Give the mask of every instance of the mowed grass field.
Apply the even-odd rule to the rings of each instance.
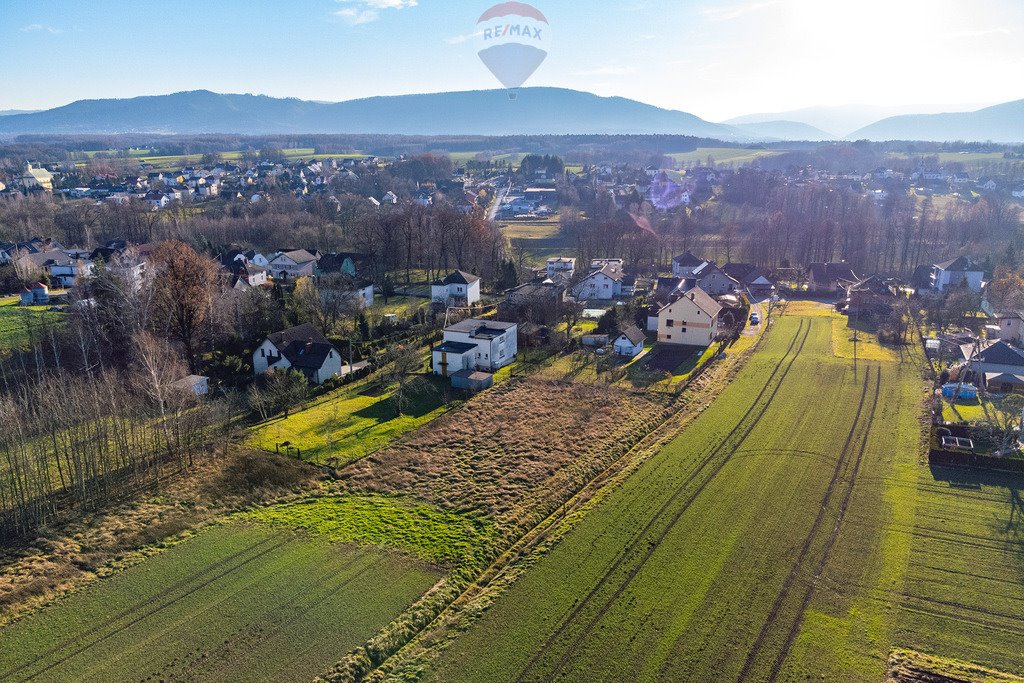
[[[373,385],[363,385],[355,389],[343,389],[307,409],[260,423],[249,432],[247,444],[255,448],[275,453],[277,444],[288,443],[290,447],[298,448],[302,459],[324,465],[329,458],[336,458],[339,464],[345,464],[369,454],[394,440],[441,415],[448,409],[443,400],[443,393],[428,377],[425,385],[418,390],[411,390],[409,405],[405,406],[401,415],[397,413],[393,388],[380,388]]]
[[[190,680],[195,681],[306,681],[330,667],[345,652],[360,645],[410,605],[440,577],[440,571],[412,557],[373,548],[331,542],[330,538],[261,524],[232,523],[207,530],[123,572],[58,601],[0,631],[0,681],[94,681],[98,682]]]
[[[63,317],[63,313],[48,311],[46,306],[35,306],[23,307],[18,305],[19,297],[0,297],[0,353],[13,349],[25,347],[29,343],[31,326],[36,323],[47,322],[57,322]]]
[[[783,152],[776,150],[754,149],[736,148],[698,148],[689,152],[669,153],[668,156],[677,162],[685,165],[704,164],[710,156],[716,164],[729,164],[740,166],[751,163],[756,160],[763,157],[775,156]]]
[[[762,347],[717,400],[679,436],[610,495],[486,611],[484,616],[434,661],[430,681],[682,681],[883,680],[891,649],[906,646],[947,657],[983,663],[1021,673],[1020,636],[1024,631],[1024,551],[1016,531],[1015,490],[1001,480],[966,492],[920,465],[921,370],[915,361],[867,361],[857,367],[834,353],[832,317],[787,316],[779,320]]]

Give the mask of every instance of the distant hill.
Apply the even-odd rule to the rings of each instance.
[[[744,139],[736,129],[706,121],[686,112],[664,109],[620,97],[603,97],[579,91],[555,88],[522,88],[513,102],[503,89],[380,97],[331,103],[275,98],[259,95],[219,94],[204,90],[122,99],[83,100],[45,111],[0,117],[0,134],[151,133],[182,134],[219,133],[256,134],[297,133],[351,133],[427,135],[652,134],[686,135],[724,139]]]
[[[841,137],[887,117],[906,114],[927,114],[954,111],[967,111],[970,107],[957,108],[949,105],[919,105],[883,106],[851,104],[835,106],[817,106],[783,112],[759,113],[742,116],[723,122],[728,125],[759,123],[783,120],[804,123],[832,134],[834,138]]]
[[[730,124],[731,126],[753,137],[768,140],[797,141],[817,141],[834,140],[836,136],[808,124],[794,121],[779,120],[751,123]]]
[[[8,110],[0,110],[0,116],[6,116],[18,114],[34,113],[39,110],[6,109]]]
[[[886,140],[969,141],[989,141],[1003,143],[1024,143],[1024,99],[970,112],[896,116],[884,119],[851,133],[847,138],[854,139]]]

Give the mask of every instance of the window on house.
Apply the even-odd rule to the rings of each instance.
[[[261,357],[266,357],[266,350],[262,348],[261,349]]]
[[[672,339],[672,335],[671,334],[667,334],[666,337],[666,339]]]
[[[666,327],[670,328],[674,327],[674,320],[670,319],[669,318],[666,322]]]

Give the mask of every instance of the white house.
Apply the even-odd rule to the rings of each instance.
[[[665,305],[658,313],[658,343],[699,346],[709,346],[718,335],[718,317],[722,307],[709,294],[698,288],[694,288]]]
[[[454,305],[469,306],[480,301],[480,277],[457,269],[443,279],[432,284],[431,289],[431,297],[433,301],[441,302],[447,305]]]
[[[588,274],[573,287],[571,292],[573,297],[578,300],[610,300],[622,295],[622,283],[624,276],[622,268],[612,265],[605,266]]]
[[[622,330],[620,334],[615,340],[613,345],[615,353],[618,355],[631,358],[637,356],[643,349],[646,339],[646,335],[634,325],[630,325]]]
[[[317,329],[308,323],[269,335],[253,354],[253,365],[255,374],[265,374],[269,369],[282,370],[292,368],[304,374],[311,383],[318,385],[340,373],[342,366],[341,355]]]
[[[576,259],[571,257],[552,257],[547,260],[546,265],[546,273],[548,278],[554,279],[557,277],[563,277],[567,279],[571,279],[575,271]]]
[[[974,264],[968,257],[962,256],[950,261],[933,265],[931,276],[932,289],[943,293],[947,288],[965,286],[971,291],[980,292],[984,285],[983,281],[984,273],[982,269]]]
[[[445,328],[443,332],[443,342],[432,350],[432,370],[434,374],[448,377],[461,370],[477,370],[487,372],[493,372],[513,362],[517,354],[517,325],[512,323],[470,318]]]
[[[354,292],[355,296],[360,300],[362,307],[367,308],[373,306],[374,302],[374,284],[370,281],[361,281],[356,284],[356,288]]]
[[[272,277],[285,281],[292,280],[302,277],[314,276],[317,259],[314,255],[305,250],[301,249],[278,254],[269,261],[269,267]]]
[[[695,256],[688,251],[683,254],[674,257],[672,263],[672,273],[675,278],[685,278],[691,276],[694,270],[699,267],[704,265],[708,261]]]

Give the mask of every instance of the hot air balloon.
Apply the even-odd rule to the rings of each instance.
[[[509,99],[516,99],[515,89],[521,86],[536,70],[547,56],[547,47],[550,38],[548,22],[544,15],[534,7],[520,2],[504,2],[495,5],[483,13],[477,23],[477,32],[480,59],[494,75],[509,91]]]

